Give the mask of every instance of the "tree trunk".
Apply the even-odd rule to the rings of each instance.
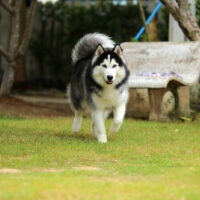
[[[20,45],[21,44],[23,40],[26,27],[26,5],[24,0],[20,9],[20,21],[19,34],[19,38],[18,45]],[[16,73],[15,78],[15,82],[25,82],[25,63],[26,59],[25,55],[24,55],[20,57],[17,63]]]
[[[8,46],[10,55],[9,59],[5,60],[4,65],[4,71],[2,80],[1,85],[0,92],[0,96],[9,96],[11,89],[14,83],[15,78],[16,66],[16,61],[14,58],[15,51],[17,50],[19,43],[19,37],[20,19],[20,10],[23,0],[19,0],[17,1],[13,0],[12,3],[14,3],[15,9],[15,15],[11,15],[10,24],[9,42]]]
[[[178,23],[183,32],[189,40],[194,41],[200,40],[200,30],[196,20],[191,11],[189,7],[188,2],[187,0],[176,0],[177,3],[175,5],[175,1],[165,0],[160,0],[166,7]]]
[[[157,21],[155,17],[154,17],[150,23],[149,24],[149,29],[151,41],[159,41],[158,33],[157,26],[158,21]]]
[[[184,12],[180,12],[180,14],[178,15],[175,14],[173,15],[176,20],[178,23],[183,32],[191,41],[195,41],[200,40],[200,30],[195,18],[194,17],[191,12],[192,11],[188,10]]]
[[[0,90],[0,96],[9,96],[10,92],[14,82],[15,74],[15,68],[16,64],[15,62],[11,62],[11,63],[6,62],[4,65],[5,69],[3,75],[2,82]]]
[[[186,11],[184,14],[184,12],[180,14],[180,17],[174,16],[177,21],[178,21],[179,25],[184,33],[191,41],[195,41],[200,40],[200,30],[194,17],[191,12],[192,11]]]
[[[12,87],[14,82],[15,74],[17,67],[17,63],[21,57],[25,54],[31,34],[33,25],[34,17],[37,5],[37,0],[33,0],[31,1],[31,5],[28,12],[26,24],[24,24],[25,30],[20,32],[20,27],[22,27],[22,17],[20,17],[21,10],[24,9],[24,13],[25,11],[25,0],[11,0],[7,3],[4,3],[6,2],[0,0],[0,5],[2,5],[10,14],[11,19],[10,20],[8,45],[8,49],[6,50],[0,46],[0,52],[4,57],[6,61],[5,65],[4,66],[4,72],[1,85],[0,92],[0,96],[8,96]],[[26,15],[25,12],[24,15]]]
[[[151,41],[149,30],[149,28],[146,24],[146,18],[144,10],[142,5],[141,0],[138,0],[138,5],[140,12],[141,19],[143,23],[144,28],[145,26],[145,31],[147,36],[147,40],[150,41]]]

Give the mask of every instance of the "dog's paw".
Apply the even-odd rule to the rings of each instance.
[[[107,139],[106,135],[102,135],[104,136],[99,136],[98,138],[98,142],[101,143],[107,143]]]
[[[72,127],[72,130],[74,134],[78,134],[79,133],[79,129],[73,129]]]
[[[108,132],[112,135],[117,133],[119,129],[120,125],[121,124],[112,123],[111,127],[110,128],[110,132]]]

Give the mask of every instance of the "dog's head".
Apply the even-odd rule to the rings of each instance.
[[[93,70],[93,71],[92,75],[95,81],[102,86],[114,85],[115,86],[118,84],[125,78],[126,74],[126,70],[125,62],[123,56],[123,51],[120,45],[116,44],[112,50],[105,50],[101,44],[99,44],[94,54],[92,62]]]

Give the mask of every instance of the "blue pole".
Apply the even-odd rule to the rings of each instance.
[[[162,5],[162,4],[163,3],[159,2],[154,10],[147,20],[146,23],[147,26],[158,11]],[[138,40],[144,31],[145,29],[145,27],[143,26],[138,33],[135,38],[135,40]]]

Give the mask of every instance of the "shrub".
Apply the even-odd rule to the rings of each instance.
[[[90,7],[70,5],[60,2],[54,4],[48,3],[43,5],[41,4],[39,8],[40,14],[40,20],[41,28],[38,32],[34,34],[35,36],[32,40],[30,46],[34,56],[39,63],[40,71],[40,81],[37,82],[41,84],[41,82],[47,86],[62,87],[69,83],[72,66],[71,68],[71,51],[75,44],[84,34],[92,32],[101,32],[109,35],[117,42],[131,41],[131,38],[135,36],[141,27],[142,23],[137,5],[129,5],[125,6],[115,5],[108,3],[101,3]],[[160,26],[166,26],[166,24],[160,24]],[[163,31],[160,32],[163,36]]]
[[[200,0],[196,0],[196,15],[197,21],[200,27]]]
[[[86,33],[95,32],[101,32],[109,35],[117,42],[130,41],[133,36],[135,35],[142,25],[139,12],[137,6],[124,6],[109,4],[101,4],[97,6],[86,7],[84,6],[69,6],[60,2],[53,5],[50,3],[44,5],[40,5],[40,15],[41,27],[40,31],[34,34],[35,36],[32,40],[30,46],[34,56],[39,63],[41,80],[45,80],[46,83],[51,84],[62,85],[70,80],[71,66],[71,51],[76,42]]]

